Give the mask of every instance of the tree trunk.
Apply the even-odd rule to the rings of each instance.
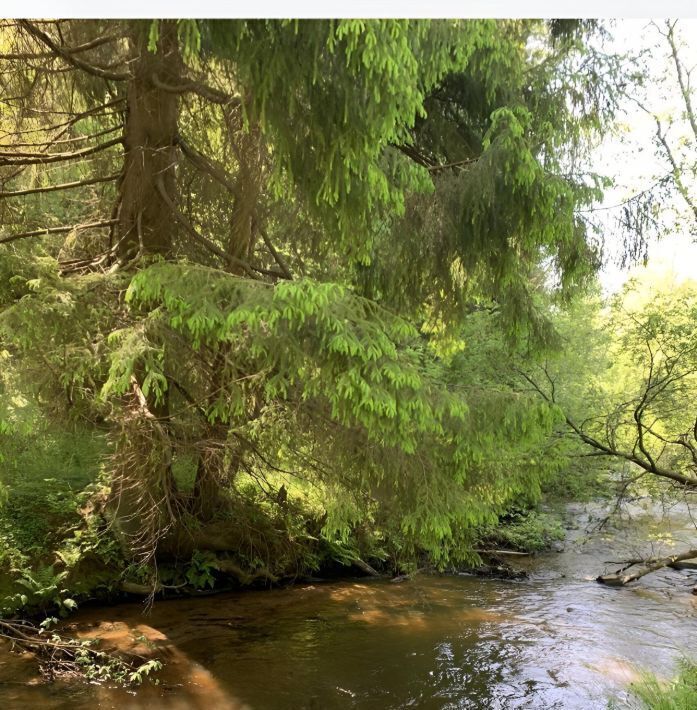
[[[175,216],[160,192],[164,188],[170,200],[176,204],[177,194],[175,170],[178,121],[178,94],[162,89],[162,83],[172,82],[181,70],[176,21],[159,21],[159,35],[155,52],[148,50],[150,22],[134,21],[128,23],[132,78],[128,80],[124,136],[124,165],[117,224],[113,237],[117,265],[126,264],[139,254],[170,254],[176,225]],[[139,555],[144,559],[154,555],[164,530],[175,522],[178,515],[176,482],[173,477],[169,427],[170,408],[168,391],[159,400],[150,393],[146,398],[140,387],[146,374],[143,367],[137,367],[134,378],[135,416],[144,424],[130,437],[122,437],[117,455],[122,462],[119,483],[116,488],[115,515],[124,537],[125,552]]]
[[[241,130],[237,132],[233,145],[238,164],[238,175],[235,182],[234,203],[230,235],[226,249],[227,253],[234,258],[246,261],[254,247],[255,231],[255,216],[262,187],[263,173],[263,163],[260,131],[258,126],[251,126],[248,131]]]
[[[127,108],[124,133],[125,145],[124,179],[116,233],[118,259],[123,263],[138,253],[167,254],[171,249],[175,223],[174,215],[161,196],[158,181],[176,204],[175,152],[178,118],[178,94],[159,88],[155,84],[176,77],[181,66],[175,21],[160,21],[159,26],[159,37],[155,53],[148,49],[148,23],[134,22],[131,26],[130,41],[134,58],[132,69],[133,77],[129,82],[127,92]]]

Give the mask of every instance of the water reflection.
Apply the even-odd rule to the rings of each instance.
[[[11,707],[82,707],[156,709],[201,708],[212,709],[363,708],[367,710],[397,708],[605,708],[609,697],[618,697],[640,667],[671,674],[674,662],[697,632],[694,599],[687,591],[688,577],[673,571],[663,571],[634,589],[611,589],[588,582],[586,577],[597,574],[608,554],[606,542],[599,536],[589,541],[571,540],[565,552],[532,561],[529,580],[510,582],[463,577],[420,577],[400,585],[383,581],[343,582],[157,604],[147,618],[135,604],[83,612],[75,620],[80,635],[100,637],[122,649],[162,655],[168,660],[159,686],[144,687],[134,694],[103,687],[53,687],[4,684],[0,662],[0,699]]]

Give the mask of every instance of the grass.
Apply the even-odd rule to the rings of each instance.
[[[632,685],[631,691],[641,704],[640,707],[646,710],[695,710],[697,706],[697,664],[688,660],[683,660],[680,664],[680,673],[670,682],[662,682],[654,674],[645,674],[640,681]]]

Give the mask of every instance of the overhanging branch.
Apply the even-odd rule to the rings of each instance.
[[[562,411],[566,423],[569,427],[578,437],[583,442],[597,451],[609,456],[625,460],[636,465],[645,471],[659,477],[668,479],[689,489],[697,489],[697,478],[689,476],[661,467],[653,460],[644,460],[633,452],[627,452],[605,443],[588,434],[566,414]],[[518,372],[535,390],[544,400],[551,404],[556,404],[536,381],[523,371]]]

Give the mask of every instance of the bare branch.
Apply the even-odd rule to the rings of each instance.
[[[82,231],[88,229],[105,227],[110,226],[119,220],[105,220],[96,222],[68,226],[52,227],[15,234],[4,238],[0,238],[0,244],[7,244],[21,239],[39,236],[43,236],[52,234],[67,233],[73,231]]]
[[[665,36],[671,48],[671,54],[675,67],[678,82],[684,103],[688,120],[692,129],[696,141],[697,139],[697,118],[692,103],[689,85],[689,72],[687,78],[685,75],[685,68],[681,62],[675,37],[675,23],[666,20],[667,32]]]
[[[691,489],[697,489],[697,478],[689,476],[661,467],[652,459],[647,461],[634,453],[620,450],[609,444],[605,444],[587,433],[564,412],[562,413],[569,428],[586,444],[605,455],[625,460],[635,464],[644,470],[657,476],[668,479],[674,482]],[[519,370],[519,373],[547,403],[553,404],[549,395],[525,372]]]
[[[227,174],[223,167],[216,163],[210,158],[199,152],[187,143],[181,136],[177,136],[177,144],[181,148],[182,152],[192,163],[195,166],[207,173],[221,185],[234,194],[236,190],[232,177]]]
[[[253,269],[245,262],[227,253],[213,242],[200,234],[181,212],[178,209],[167,192],[164,183],[163,175],[158,175],[156,179],[156,186],[161,197],[173,213],[175,218],[194,239],[209,251],[217,256],[230,265],[236,267],[240,268],[250,277],[256,279],[258,278]]]
[[[101,105],[94,107],[82,112],[71,114],[71,118],[61,123],[30,129],[13,132],[4,132],[3,139],[10,135],[21,135],[44,132],[49,132],[60,129],[66,129],[83,119],[98,113],[108,108],[113,107],[126,101],[125,97],[119,97],[111,100]]]
[[[648,403],[649,394],[652,388],[655,361],[655,357],[649,341],[646,344],[649,354],[649,374],[647,380],[647,385],[633,413],[633,417],[637,428],[637,444],[639,449],[648,461],[652,468],[655,468],[655,462],[645,445],[644,438],[644,425],[641,418]]]
[[[281,269],[283,278],[291,281],[293,278],[292,274],[284,258],[276,249],[263,229],[260,233],[265,244],[276,262]]]
[[[615,573],[606,575],[600,575],[597,579],[598,582],[613,586],[623,586],[642,577],[665,567],[674,565],[685,560],[697,558],[697,549],[691,549],[679,554],[656,559],[640,560],[629,560],[627,564]],[[632,573],[624,575],[620,573],[637,564],[644,564],[645,566]]]
[[[96,48],[123,38],[121,34],[103,36],[73,47],[63,46],[62,50],[70,55],[81,53]],[[26,60],[52,58],[56,56],[55,52],[25,52],[0,54],[0,60],[19,60],[26,61]],[[37,24],[35,20],[32,24]]]
[[[431,159],[425,156],[412,146],[406,145],[399,145],[393,144],[392,146],[408,157],[413,161],[429,170],[437,169],[438,167],[436,163]]]
[[[27,20],[19,20],[20,26],[48,47],[57,55],[73,66],[93,75],[104,79],[118,81],[126,81],[131,78],[131,74],[126,72],[113,72],[88,63],[75,56],[69,51],[59,45],[47,34]]]
[[[100,177],[66,183],[58,184],[45,187],[28,189],[15,191],[0,192],[0,199],[23,196],[40,193],[45,193],[69,189],[101,183],[114,181],[120,178],[121,174],[117,174],[104,177]]]
[[[169,84],[162,81],[158,78],[157,74],[153,74],[151,78],[153,85],[157,88],[166,92],[175,94],[194,93],[213,103],[226,106],[237,106],[241,104],[241,99],[224,93],[214,88],[201,83],[185,79],[180,80],[184,83],[175,85]]]
[[[35,147],[33,148],[50,147],[57,145],[70,144],[98,138],[115,132],[123,128],[123,123],[115,126],[108,128],[93,134],[85,135],[64,139],[59,139],[50,141],[34,142],[18,142],[4,145],[0,143],[0,149],[4,149],[8,148],[13,149],[23,147]]]
[[[682,172],[679,166],[664,132],[659,118],[654,116],[656,124],[656,135],[659,142],[664,150],[672,169],[672,175],[673,181],[679,193],[688,207],[693,213],[696,221],[697,219],[697,203],[692,197],[682,178]]]
[[[123,136],[112,140],[93,146],[72,152],[64,153],[50,153],[42,154],[34,152],[6,151],[0,151],[0,166],[13,166],[24,165],[45,164],[80,159],[108,149],[116,145],[122,144],[124,140]]]

